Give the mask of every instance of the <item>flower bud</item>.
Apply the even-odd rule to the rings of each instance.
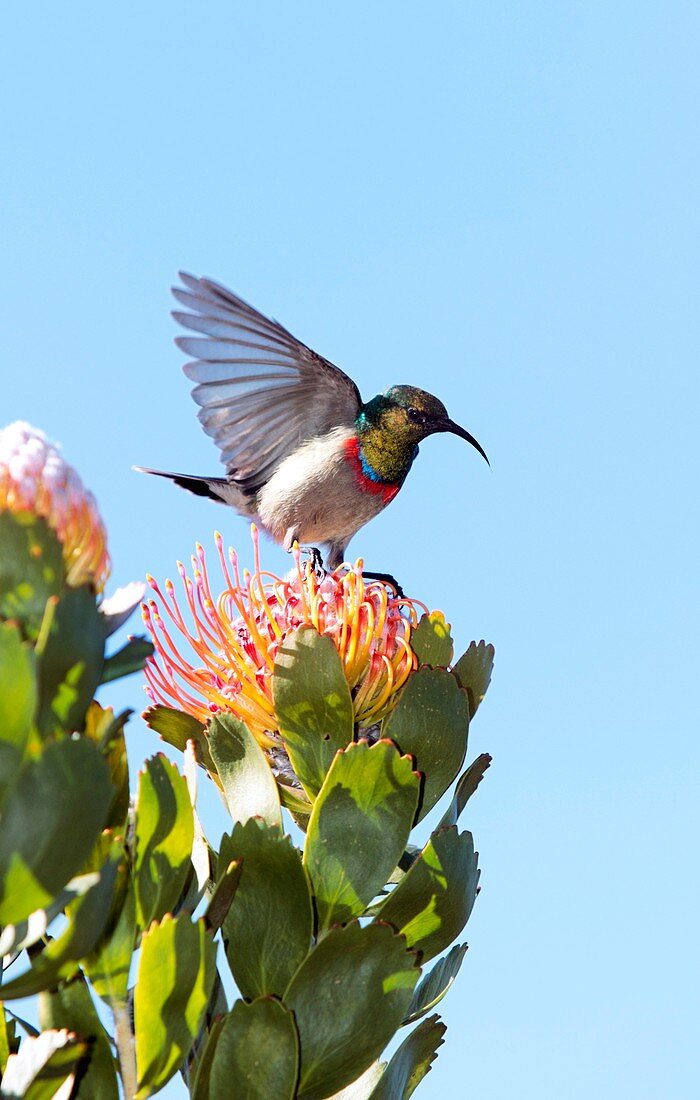
[[[48,440],[44,433],[24,422],[18,421],[0,431],[0,511],[27,512],[43,518],[53,530],[62,546],[68,584],[75,587],[88,583],[101,593],[110,571],[110,563],[106,542],[106,531],[92,494],[85,489],[79,475],[62,457],[59,448]]]

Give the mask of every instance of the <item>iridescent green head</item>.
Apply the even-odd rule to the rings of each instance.
[[[430,393],[413,386],[396,385],[364,405],[357,419],[357,425],[363,453],[369,465],[385,481],[401,481],[406,476],[421,441],[429,435],[441,432],[449,432],[469,441],[488,462],[485,452],[473,436],[450,419],[442,402]]]

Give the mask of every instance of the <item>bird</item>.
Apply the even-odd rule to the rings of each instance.
[[[257,524],[288,552],[298,545],[314,550],[320,544],[326,548],[326,565],[331,572],[344,563],[347,545],[356,532],[390,503],[402,487],[425,437],[438,433],[451,433],[467,441],[489,462],[485,450],[471,434],[450,418],[439,398],[413,385],[394,385],[365,403],[353,379],[278,324],[218,282],[179,272],[180,285],[171,288],[176,301],[186,309],[173,311],[174,320],[188,332],[174,341],[189,358],[182,371],[194,385],[192,393],[204,431],[216,442],[226,476],[197,476],[141,467],[136,470],[168,479],[192,493],[228,505]],[[394,582],[390,574],[371,574]]]

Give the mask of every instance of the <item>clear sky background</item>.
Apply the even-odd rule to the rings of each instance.
[[[58,440],[97,496],[110,532],[114,585],[151,572],[161,578],[217,527],[247,555],[247,524],[233,514],[131,470],[132,463],[215,474],[217,453],[198,425],[173,335],[168,288],[179,266],[227,283],[353,375],[366,398],[398,381],[432,389],[490,453],[492,470],[462,441],[445,435],[427,441],[400,497],[350,544],[374,568],[393,570],[409,593],[448,613],[460,651],[475,637],[495,642],[498,662],[490,694],[471,731],[470,757],[488,749],[495,760],[466,817],[481,854],[483,889],[466,933],[470,947],[459,981],[443,1005],[448,1037],[420,1097],[496,1100],[687,1100],[698,1095],[698,514],[699,8],[692,2],[544,3],[223,3],[171,3],[13,5],[5,11],[0,46],[0,319],[3,422],[26,417]],[[137,718],[129,733],[134,768],[160,745]],[[103,697],[119,706],[144,704],[138,676]],[[285,571],[289,560],[269,543],[264,562]],[[166,1096],[185,1095],[175,1081]]]

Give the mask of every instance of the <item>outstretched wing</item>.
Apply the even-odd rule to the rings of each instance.
[[[173,288],[174,297],[191,312],[173,312],[174,318],[186,328],[203,335],[177,337],[176,344],[193,359],[182,368],[189,379],[196,383],[191,395],[200,407],[198,416],[204,428],[218,446],[229,478],[247,494],[258,492],[277,466],[305,440],[324,434],[336,426],[352,426],[362,401],[355,383],[339,369],[304,345],[281,325],[263,315],[232,292],[210,280],[179,273],[183,286]]]

